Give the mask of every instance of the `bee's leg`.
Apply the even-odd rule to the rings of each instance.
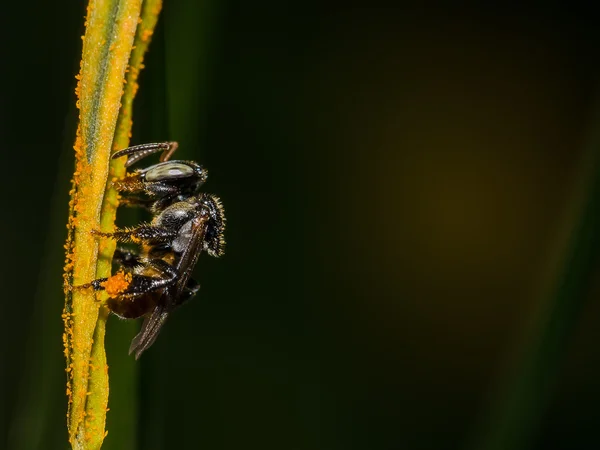
[[[130,174],[121,179],[116,180],[112,182],[112,186],[120,193],[136,193],[143,192],[144,188],[144,183],[141,179],[139,173]]]
[[[157,270],[159,276],[132,275],[131,281],[127,287],[118,294],[119,299],[136,297],[170,285],[177,279],[178,273],[176,269],[166,262],[160,259],[146,260],[146,264]],[[99,278],[83,285],[77,286],[77,288],[92,288],[96,291],[105,290],[105,284],[110,278]]]
[[[128,284],[120,289],[109,291],[109,296],[106,301],[106,305],[112,313],[123,318],[128,319],[140,317],[150,312],[156,306],[156,302],[158,298],[155,293],[162,289],[166,289],[177,280],[177,272],[174,267],[161,260],[145,260],[145,264],[157,273],[151,276],[132,274]]]
[[[76,288],[81,288],[83,289],[91,287],[96,291],[104,290],[105,289],[103,285],[108,279],[109,278],[100,278],[98,279],[92,281],[92,282],[77,286],[73,286]]]
[[[163,153],[160,158],[160,161],[167,161],[176,150],[178,147],[178,142],[164,142],[160,143],[151,143],[132,146],[114,153],[112,157],[114,159],[125,155],[129,156],[125,165],[127,168],[138,161],[152,154],[157,153],[162,151]]]
[[[147,260],[147,264],[159,272],[159,276],[147,276],[134,274],[130,283],[126,289],[122,292],[121,297],[126,298],[139,296],[168,286],[177,280],[178,272],[174,267],[160,259]]]
[[[177,232],[166,228],[147,224],[145,224],[131,228],[119,229],[111,233],[107,232],[93,231],[93,233],[99,236],[112,238],[120,242],[129,242],[138,243],[157,244],[171,241],[177,237]]]
[[[161,181],[145,181],[141,179],[139,174],[134,174],[113,182],[113,187],[121,193],[127,194],[144,193],[151,197],[158,197],[177,194],[180,190],[177,187]]]

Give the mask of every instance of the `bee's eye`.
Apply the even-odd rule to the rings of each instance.
[[[185,164],[174,162],[164,162],[151,167],[145,172],[145,180],[149,182],[178,179],[190,177],[194,175],[194,171],[193,168]]]

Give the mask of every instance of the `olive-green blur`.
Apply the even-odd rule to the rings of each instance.
[[[435,6],[359,7],[323,2],[167,0],[146,61],[135,106],[132,143],[178,140],[177,158],[197,160],[210,171],[205,190],[222,197],[228,222],[226,255],[218,260],[202,254],[194,276],[203,285],[197,297],[170,316],[156,343],[136,362],[126,352],[140,323],[108,319],[107,351],[111,389],[104,449],[300,450],[527,449],[599,449],[600,399],[600,164],[600,29],[595,11],[566,6],[525,7],[522,3],[452,9]],[[1,120],[1,312],[0,449],[67,449],[65,377],[62,343],[62,270],[76,118],[74,87],[80,59],[85,3],[33,0],[4,7]],[[119,210],[118,224],[149,219],[142,214]]]

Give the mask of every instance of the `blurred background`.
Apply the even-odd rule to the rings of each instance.
[[[600,105],[597,101],[600,35],[594,10],[559,2],[531,8],[521,3],[447,8],[442,4],[402,3],[394,8],[318,2],[167,0],[147,59],[135,105],[133,143],[179,140],[178,158],[199,160],[211,173],[205,189],[222,197],[228,220],[226,255],[218,261],[203,255],[195,273],[203,288],[195,300],[171,316],[155,345],[136,363],[126,352],[139,324],[110,318],[106,339],[111,387],[105,449],[284,449],[288,450],[489,449],[599,449],[600,355],[600,283],[598,268]],[[2,95],[0,106],[3,210],[0,228],[3,238],[0,378],[0,449],[67,449],[65,379],[61,332],[63,250],[76,118],[74,87],[79,65],[85,1],[63,5],[34,0],[12,3],[2,16]],[[119,223],[135,219],[120,213]]]

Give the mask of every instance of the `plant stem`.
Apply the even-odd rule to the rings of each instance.
[[[92,289],[72,289],[72,287],[88,283],[96,277],[110,277],[112,254],[116,245],[108,239],[99,243],[92,233],[93,230],[111,231],[114,227],[114,220],[118,203],[116,193],[111,189],[105,197],[110,175],[121,176],[124,172],[123,163],[113,162],[109,170],[111,148],[127,147],[131,126],[131,106],[137,87],[137,76],[142,66],[142,60],[160,10],[161,1],[147,1],[145,18],[147,22],[138,27],[143,0],[90,0],[87,11],[81,70],[78,76],[77,95],[80,121],[75,144],[76,163],[71,195],[65,278],[66,303],[63,318],[65,324],[64,343],[67,362],[67,394],[69,398],[68,426],[71,445],[76,449],[99,449],[106,434],[105,427],[108,396],[108,369],[104,347],[105,326],[108,310],[97,301]],[[137,28],[139,48],[132,54]],[[123,83],[126,72],[128,85],[124,90]],[[134,67],[127,72],[130,57]]]

